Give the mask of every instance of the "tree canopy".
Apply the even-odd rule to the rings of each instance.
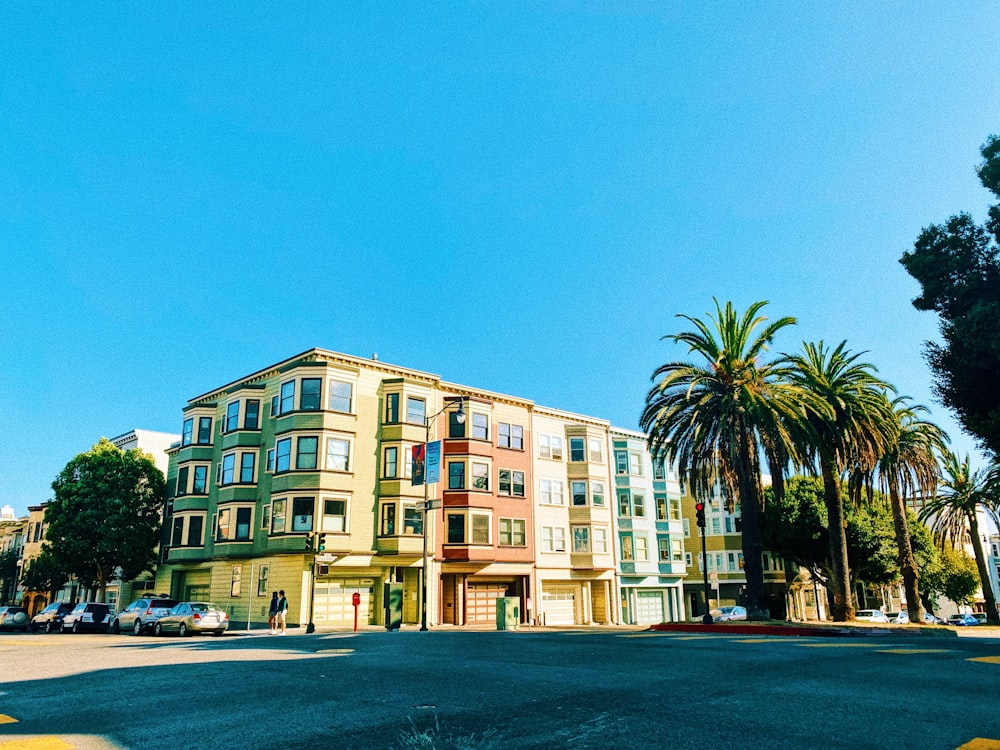
[[[46,592],[52,595],[65,584],[69,576],[64,566],[52,552],[50,545],[47,541],[40,554],[32,559],[26,567],[22,576],[22,582],[25,588],[30,591]]]
[[[165,485],[164,477],[150,456],[137,450],[122,451],[103,437],[92,449],[73,458],[52,483],[54,498],[47,504],[45,513],[46,537],[59,564],[85,584],[103,589],[119,568],[123,579],[131,579],[150,568],[155,560],[154,551],[158,542]]]
[[[943,224],[932,225],[922,230],[911,251],[904,252],[900,260],[906,271],[920,283],[922,292],[912,303],[917,309],[937,312],[943,343],[929,342],[925,343],[925,356],[933,372],[935,392],[943,404],[953,410],[964,429],[977,438],[985,448],[1000,458],[1000,389],[995,388],[996,374],[1000,369],[1000,250],[1000,203],[989,208],[987,221],[981,226],[967,213],[956,214]],[[995,196],[1000,198],[1000,137],[991,136],[980,150],[984,160],[977,169],[981,183]]]

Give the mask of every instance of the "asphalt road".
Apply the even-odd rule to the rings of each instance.
[[[198,637],[188,639],[101,635],[0,634],[0,750],[199,748],[203,750],[399,748],[403,750],[485,750],[547,748],[851,748],[986,748],[985,740],[1000,741],[1000,639],[894,636],[817,638],[646,632],[604,629],[524,632],[418,631]]]

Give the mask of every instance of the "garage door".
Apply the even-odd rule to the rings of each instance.
[[[542,605],[543,621],[545,625],[573,625],[576,621],[575,614],[576,610],[575,597],[575,589],[571,587],[551,587],[544,590],[542,594]]]
[[[662,593],[658,591],[638,591],[636,599],[636,624],[643,625],[648,625],[659,624],[665,621],[664,599]]]
[[[315,588],[315,599],[313,615],[313,622],[318,625],[324,625],[334,627],[353,627],[354,619],[354,607],[352,603],[353,594],[357,591],[360,595],[360,603],[358,607],[358,625],[370,624],[371,605],[373,598],[373,589],[370,583],[353,582],[348,580],[342,581],[317,581]]]
[[[496,624],[496,598],[506,596],[506,585],[496,584],[480,583],[482,584],[469,584],[467,588],[467,595],[466,618],[468,624]]]

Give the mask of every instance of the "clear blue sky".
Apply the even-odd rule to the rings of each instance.
[[[50,497],[50,481],[74,454],[133,428],[178,432],[186,399],[314,346],[382,360],[635,428],[653,368],[682,354],[660,338],[681,329],[677,313],[701,316],[718,296],[741,307],[765,298],[772,316],[795,315],[800,323],[776,342],[785,351],[818,338],[862,350],[901,392],[929,405],[963,452],[974,446],[933,398],[920,344],[936,335],[936,319],[909,304],[919,290],[897,261],[923,227],[966,209],[981,221],[990,198],[975,176],[979,145],[1000,129],[1000,12],[995,1],[956,3],[546,3],[230,4],[13,4],[0,9],[0,323],[0,502],[21,511]]]

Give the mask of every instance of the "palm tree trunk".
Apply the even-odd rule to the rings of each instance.
[[[917,624],[921,622],[919,590],[919,573],[913,553],[907,522],[905,505],[898,491],[898,484],[894,479],[890,479],[889,488],[889,493],[898,552],[898,558],[907,601],[907,612],[911,623]]]
[[[827,511],[831,558],[831,576],[829,581],[833,596],[831,611],[835,622],[853,621],[855,609],[852,602],[847,546],[845,517],[835,460],[825,457],[820,458],[824,487],[824,498]]]
[[[979,530],[977,515],[974,508],[971,512],[967,512],[970,534],[983,591],[987,622],[993,625],[1000,625],[1000,616],[998,612],[996,599],[993,592]]]
[[[746,581],[746,591],[745,602],[748,620],[766,620],[771,618],[763,579],[762,548],[760,530],[760,498],[757,482],[750,472],[742,471],[739,480],[743,555],[744,559],[744,573]]]

